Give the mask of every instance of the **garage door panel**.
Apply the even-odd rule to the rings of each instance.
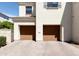
[[[30,35],[35,33],[35,26],[21,26],[20,31],[21,31],[21,35],[25,35],[23,34],[28,35],[29,34]]]
[[[43,37],[45,42],[46,41],[53,41],[51,40],[56,41],[57,41],[57,37],[56,39],[55,35],[44,35]]]
[[[60,40],[60,26],[58,25],[44,25],[43,28],[43,36],[44,34],[43,39],[46,41],[55,41]]]
[[[21,40],[32,40],[33,38],[33,36],[31,35],[21,35]]]
[[[20,26],[20,34],[21,40],[35,40],[35,26]]]

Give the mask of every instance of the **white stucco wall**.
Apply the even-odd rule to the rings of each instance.
[[[26,7],[22,5],[20,5],[19,8],[19,16],[21,16],[21,17],[26,15]]]
[[[32,16],[36,16],[36,6],[35,2],[28,2],[30,3],[27,2],[25,3],[23,3],[19,4],[19,16],[26,16],[26,6],[32,6]]]
[[[64,28],[64,41],[71,41],[72,39],[72,4],[69,2],[67,2],[65,6],[65,7],[62,18],[61,21],[62,19],[61,24]]]
[[[0,36],[5,36],[6,38],[6,40],[7,44],[11,43],[13,40],[13,36],[12,38],[13,34],[12,31],[9,29],[0,29]]]
[[[72,6],[72,10],[73,14],[72,17],[73,15],[72,21],[73,19],[73,25],[72,23],[73,28],[72,26],[73,31],[72,32],[73,36],[73,40],[75,43],[79,43],[79,2],[74,2]]]
[[[26,25],[24,26],[33,25],[35,26],[35,22],[15,22],[14,25],[14,40],[20,40],[20,25],[24,25],[22,26]]]
[[[72,29],[72,23],[71,25],[72,22],[71,17],[72,19],[71,12],[71,3],[61,2],[61,8],[55,9],[47,9],[44,7],[44,3],[42,2],[37,2],[36,4],[36,13],[33,14],[36,14],[36,40],[43,40],[43,26],[44,24],[51,25],[58,25],[62,26],[61,29],[63,31],[59,31],[62,32],[60,34],[64,37],[61,37],[61,40],[64,41],[70,41],[72,36],[72,31],[71,33]],[[28,25],[26,24],[30,25],[31,24],[26,22],[22,23],[16,22],[14,24],[14,29],[15,27],[14,32],[14,36],[15,40],[21,39],[20,38],[20,34],[19,25]],[[22,17],[23,16],[25,16],[25,12],[26,8],[25,10],[25,5],[20,5],[19,15]],[[25,4],[28,5],[30,4]],[[34,11],[35,13],[35,10],[33,10]],[[35,22],[34,23],[35,25]]]
[[[61,27],[62,25],[61,30],[63,26],[63,29],[65,30],[61,31],[60,35],[61,34],[63,37],[61,37],[61,40],[68,41],[70,41],[72,36],[71,33],[72,35],[71,30],[71,26],[72,28],[71,21],[72,23],[71,16],[71,3],[61,2],[61,8],[55,9],[48,9],[44,8],[44,2],[37,2],[36,5],[36,28],[37,28],[36,32],[37,36],[35,37],[39,38],[36,40],[43,40],[43,26],[44,24],[51,25],[61,25]],[[42,27],[41,28],[41,26],[42,26]],[[39,29],[40,29],[40,30],[39,31]],[[63,32],[64,33],[62,33],[62,32]],[[63,34],[65,35],[62,35]],[[62,38],[63,38],[63,39],[62,40]]]
[[[44,2],[37,2],[36,5],[36,18],[38,22],[39,20],[39,24],[41,21],[41,23],[46,24],[53,24],[51,25],[59,24],[60,26],[61,22],[61,21],[65,7],[65,4],[67,3],[63,2],[61,4],[61,8],[55,9],[48,9],[44,7]]]
[[[37,2],[36,5],[36,36],[37,40],[43,40],[43,24],[54,25],[60,25],[61,24],[62,16],[64,11],[65,5],[65,3],[61,3],[62,5],[61,4],[62,7],[58,9],[50,9],[44,8],[44,2]]]

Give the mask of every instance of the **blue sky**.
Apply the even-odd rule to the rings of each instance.
[[[18,16],[19,12],[19,7],[17,2],[0,2],[0,12],[9,16]]]

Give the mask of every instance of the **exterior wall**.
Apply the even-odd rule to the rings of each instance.
[[[37,2],[36,5],[36,13],[33,14],[36,14],[36,35],[36,40],[43,40],[43,25],[60,25],[61,27],[61,31],[60,36],[61,34],[61,40],[64,41],[70,41],[72,36],[72,31],[71,33],[72,29],[72,22],[71,17],[72,19],[71,12],[71,3],[61,2],[61,8],[55,9],[46,9],[44,6],[44,2]],[[35,23],[27,22],[25,22],[21,23],[23,22],[18,23],[20,22],[15,22],[14,25],[14,39],[16,40],[20,39],[20,34],[19,25],[31,25],[35,24]],[[25,6],[28,5],[26,6],[30,5],[28,4],[24,5],[22,5],[18,6],[20,7],[19,11],[19,15],[22,17],[23,16],[25,16],[25,9],[26,11]],[[33,11],[35,12],[34,8]]]
[[[6,40],[7,44],[11,43],[13,41],[13,37],[11,36],[13,36],[13,32],[9,29],[0,29],[0,36],[5,36],[6,38]]]
[[[51,25],[49,24],[54,25],[58,24],[57,25],[59,24],[60,25],[62,17],[64,11],[65,3],[63,3],[62,8],[56,9],[48,9],[44,8],[44,2],[37,2],[36,5],[36,39],[39,40],[43,40],[43,24],[46,24]]]
[[[16,23],[14,23],[14,40],[19,40],[20,38],[20,32],[19,25]]]
[[[43,40],[43,24],[42,26],[41,21],[40,24],[37,20],[36,22],[36,40]]]
[[[35,2],[26,2],[28,3],[23,3],[19,4],[19,16],[26,16],[26,6],[32,6],[32,12],[33,10],[32,16],[36,16],[36,6]]]
[[[26,26],[31,25],[35,25],[35,23],[33,22],[15,22],[14,25],[14,40],[20,40],[20,25],[28,25]]]
[[[66,3],[64,2],[61,3],[61,8],[55,9],[48,9],[44,7],[44,2],[37,2],[36,5],[36,14],[37,18],[36,16],[37,22],[38,20],[40,24],[40,22],[43,24],[50,24],[55,25],[56,24],[60,25],[61,23],[62,18],[64,11]]]
[[[20,7],[19,5],[19,16],[21,16],[21,17],[26,15],[26,10],[25,6],[21,5]]]
[[[72,14],[73,18],[72,21],[73,19],[72,27],[73,25],[72,30],[73,28],[72,32],[73,36],[72,35],[73,40],[75,43],[79,43],[79,2],[75,2],[71,4],[74,4],[72,5],[72,9],[73,15]]]
[[[33,14],[31,15],[36,16],[36,4],[34,2],[33,7]]]
[[[65,6],[65,7],[61,21],[61,26],[63,27],[64,31],[64,41],[71,41],[72,37],[72,3],[68,2],[67,2]]]
[[[37,2],[36,5],[36,30],[37,28],[36,33],[37,37],[36,35],[37,39],[37,40],[41,40],[39,39],[43,40],[43,26],[44,24],[49,25],[58,25],[62,26],[61,28],[61,30],[63,26],[63,29],[65,29],[61,31],[61,35],[64,34],[62,38],[61,36],[61,40],[68,41],[70,41],[72,35],[71,34],[71,26],[72,28],[71,23],[71,3],[61,2],[61,8],[55,9],[48,9],[44,8],[44,3],[42,2]],[[62,32],[63,32],[63,33],[62,34]]]

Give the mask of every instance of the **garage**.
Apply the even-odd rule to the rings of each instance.
[[[35,35],[36,37],[35,30],[35,26],[20,26],[20,36],[21,40],[34,40],[35,41],[36,40]]]
[[[59,41],[60,39],[60,25],[43,25],[43,40],[46,41]]]

